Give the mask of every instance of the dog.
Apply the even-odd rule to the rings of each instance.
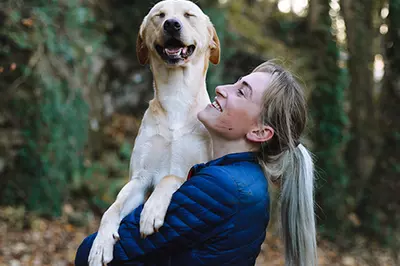
[[[211,103],[206,88],[206,75],[209,63],[218,64],[220,60],[220,42],[214,26],[207,15],[193,2],[185,0],[164,0],[156,4],[144,18],[140,27],[136,45],[136,51],[139,62],[143,65],[149,64],[153,75],[154,98],[149,102],[149,107],[145,112],[135,142],[130,161],[130,180],[120,191],[115,201],[103,215],[97,235],[90,252],[88,261],[90,266],[108,264],[113,258],[113,246],[119,238],[118,231],[119,225],[124,217],[145,201],[145,195],[154,188],[144,205],[140,221],[140,232],[143,238],[152,234],[162,226],[172,195],[186,179],[188,172],[193,165],[209,161],[212,157],[212,145],[208,130],[197,120],[197,113]]]

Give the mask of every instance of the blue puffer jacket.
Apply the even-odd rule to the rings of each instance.
[[[173,196],[163,226],[160,231],[144,239],[140,238],[139,227],[140,215],[143,205],[140,206],[129,215],[122,220],[119,231],[120,239],[114,247],[114,261],[108,265],[158,265],[185,266],[208,265],[216,266],[229,265],[236,265],[241,266],[254,265],[264,239],[267,225],[269,221],[269,207],[268,184],[260,166],[256,161],[254,153],[247,152],[230,154],[204,164],[195,165],[190,171],[191,176]],[[95,233],[85,239],[78,250],[75,263],[79,266],[86,265],[90,248],[94,240]]]

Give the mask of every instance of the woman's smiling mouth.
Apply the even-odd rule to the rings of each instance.
[[[221,105],[220,105],[216,99],[215,99],[213,103],[212,101],[212,106],[220,112],[223,112]]]

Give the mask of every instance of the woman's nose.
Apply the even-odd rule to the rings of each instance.
[[[227,93],[225,88],[223,87],[225,86],[217,86],[216,89],[216,94],[221,96],[225,98],[227,97]]]

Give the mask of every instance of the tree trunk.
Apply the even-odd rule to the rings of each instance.
[[[331,35],[330,0],[311,0],[308,17],[309,37],[309,47],[313,59],[311,66],[315,74],[314,81],[315,86],[312,91],[310,102],[310,111],[314,127],[312,141],[314,145],[313,150],[316,156],[316,165],[318,174],[321,178],[318,179],[317,201],[321,207],[322,211],[318,213],[320,221],[331,235],[338,235],[337,231],[341,229],[338,224],[344,225],[344,216],[346,212],[345,195],[345,186],[347,179],[342,151],[346,141],[345,132],[347,117],[343,105],[344,99],[345,77],[344,79],[345,71],[338,66],[339,56],[339,48],[334,36]]]
[[[319,20],[321,13],[321,2],[323,1],[317,0],[309,0],[308,15],[307,19],[308,23],[308,27],[309,33],[311,33],[317,28]]]
[[[373,100],[373,65],[374,57],[373,53],[374,31],[372,23],[373,19],[373,0],[342,0],[341,5],[346,27],[348,51],[349,55],[348,65],[351,78],[348,94],[349,98],[350,109],[349,116],[351,124],[350,130],[351,138],[346,151],[346,158],[351,174],[351,193],[354,195],[351,201],[354,208],[361,197],[370,176],[373,165],[376,149],[374,131],[376,127],[376,123]]]
[[[379,128],[381,132],[383,140],[383,144],[369,186],[369,190],[368,197],[364,197],[363,203],[360,207],[361,212],[365,215],[365,219],[371,219],[371,215],[377,216],[380,226],[376,233],[380,237],[388,238],[394,236],[392,235],[400,225],[400,199],[398,195],[400,188],[400,93],[400,0],[389,0],[389,14],[387,20],[389,30],[386,36],[386,57],[385,74],[382,94],[380,98],[379,112],[380,114]]]

